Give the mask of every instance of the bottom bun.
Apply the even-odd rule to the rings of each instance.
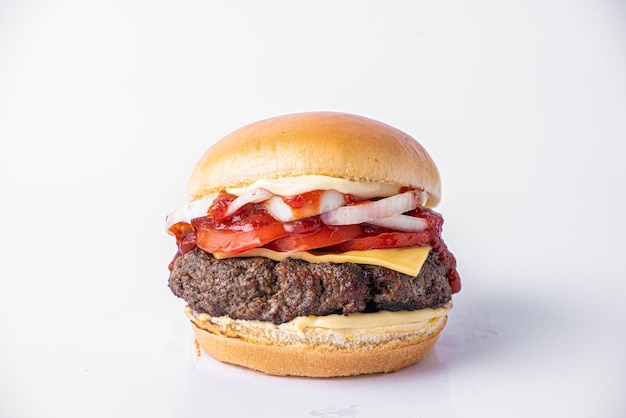
[[[325,329],[308,329],[306,333],[290,330],[285,332],[283,327],[259,321],[241,321],[222,317],[216,318],[196,313],[187,307],[187,314],[190,319],[197,342],[204,351],[217,360],[273,375],[285,376],[332,377],[393,372],[414,364],[426,356],[434,346],[447,320],[447,315],[438,316],[418,325],[411,324],[389,326],[366,329],[344,329],[340,331]]]

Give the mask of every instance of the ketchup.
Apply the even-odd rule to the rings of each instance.
[[[192,250],[196,247],[196,237],[195,230],[191,224],[184,222],[180,222],[171,226],[168,231],[171,235],[175,236],[177,245],[177,251],[174,257],[168,266],[169,270],[172,270],[175,260],[180,256]]]
[[[292,208],[297,209],[301,208],[305,206],[313,206],[314,208],[318,208],[320,203],[320,198],[324,190],[315,190],[305,193],[296,195],[286,196],[283,197],[283,201]]]
[[[444,265],[447,271],[449,284],[453,293],[458,293],[461,289],[460,277],[456,269],[457,264],[456,259],[453,254],[449,251],[447,246],[441,236],[443,221],[443,216],[434,210],[421,207],[408,213],[409,215],[426,218],[428,222],[428,228],[430,241],[430,245],[434,251],[438,254],[440,260]]]
[[[435,240],[431,241],[431,248],[437,253],[447,272],[449,284],[453,293],[458,293],[461,289],[460,277],[456,269],[457,262],[455,257],[448,249],[446,244],[439,235]]]
[[[236,199],[236,196],[228,193],[225,191],[221,191],[212,203],[207,212],[210,216],[214,218],[218,222],[224,220],[226,213],[231,202]]]
[[[297,219],[309,218],[318,214],[322,195],[325,190],[316,190],[297,195],[285,196],[283,198],[284,203],[291,207],[291,211],[294,218]]]

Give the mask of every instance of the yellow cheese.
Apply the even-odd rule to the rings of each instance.
[[[308,328],[341,329],[353,328],[366,329],[377,328],[413,324],[419,324],[425,326],[434,319],[438,319],[447,314],[452,305],[449,303],[444,306],[437,308],[427,308],[411,311],[401,311],[397,312],[383,311],[371,313],[353,313],[346,315],[333,314],[324,316],[303,316],[297,317],[289,323],[301,332]]]
[[[412,276],[416,276],[419,272],[427,257],[432,247],[427,246],[423,247],[416,247],[392,249],[382,249],[359,251],[350,251],[340,254],[304,252],[278,252],[263,248],[258,248],[237,254],[214,253],[214,258],[221,259],[235,257],[246,257],[259,256],[269,258],[276,261],[282,260],[286,258],[299,259],[312,263],[327,262],[342,263],[349,262],[357,264],[367,264],[378,265],[387,268]]]
[[[250,190],[257,188],[262,188],[280,196],[294,195],[304,193],[313,190],[336,190],[342,193],[351,194],[365,198],[384,197],[391,196],[399,193],[400,185],[375,182],[357,181],[318,175],[304,175],[293,177],[284,177],[276,179],[261,179],[256,181],[250,185],[243,188],[231,188],[226,191],[239,196]]]

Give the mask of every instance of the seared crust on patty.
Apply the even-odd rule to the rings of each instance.
[[[313,263],[287,258],[279,262],[261,257],[217,259],[198,247],[175,260],[170,276],[169,286],[173,293],[185,300],[193,310],[213,316],[228,316],[235,319],[270,321],[275,324],[287,322],[298,316],[361,312],[413,310],[441,306],[450,300],[452,292],[448,282],[446,270],[436,254],[430,253],[419,274],[413,277],[379,266],[344,263]]]

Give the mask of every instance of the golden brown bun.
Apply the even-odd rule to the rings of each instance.
[[[225,327],[206,321],[201,321],[190,316],[192,327],[199,345],[208,354],[220,361],[237,365],[269,374],[283,376],[332,377],[393,372],[414,364],[427,355],[433,347],[446,323],[447,316],[440,317],[418,332],[383,332],[379,339],[379,333],[368,335],[358,343],[350,340],[348,344],[334,343],[336,335],[328,335],[315,342],[303,343],[290,335],[274,332],[270,335],[266,332],[253,326],[242,328]]]
[[[190,199],[195,200],[224,189],[244,187],[260,179],[273,179],[313,174],[358,181],[379,182],[422,189],[428,193],[428,206],[435,206],[440,199],[440,180],[438,170],[428,153],[417,141],[407,134],[386,124],[367,118],[350,114],[327,112],[312,112],[280,116],[253,123],[231,133],[213,145],[201,158],[192,174],[189,185]]]

